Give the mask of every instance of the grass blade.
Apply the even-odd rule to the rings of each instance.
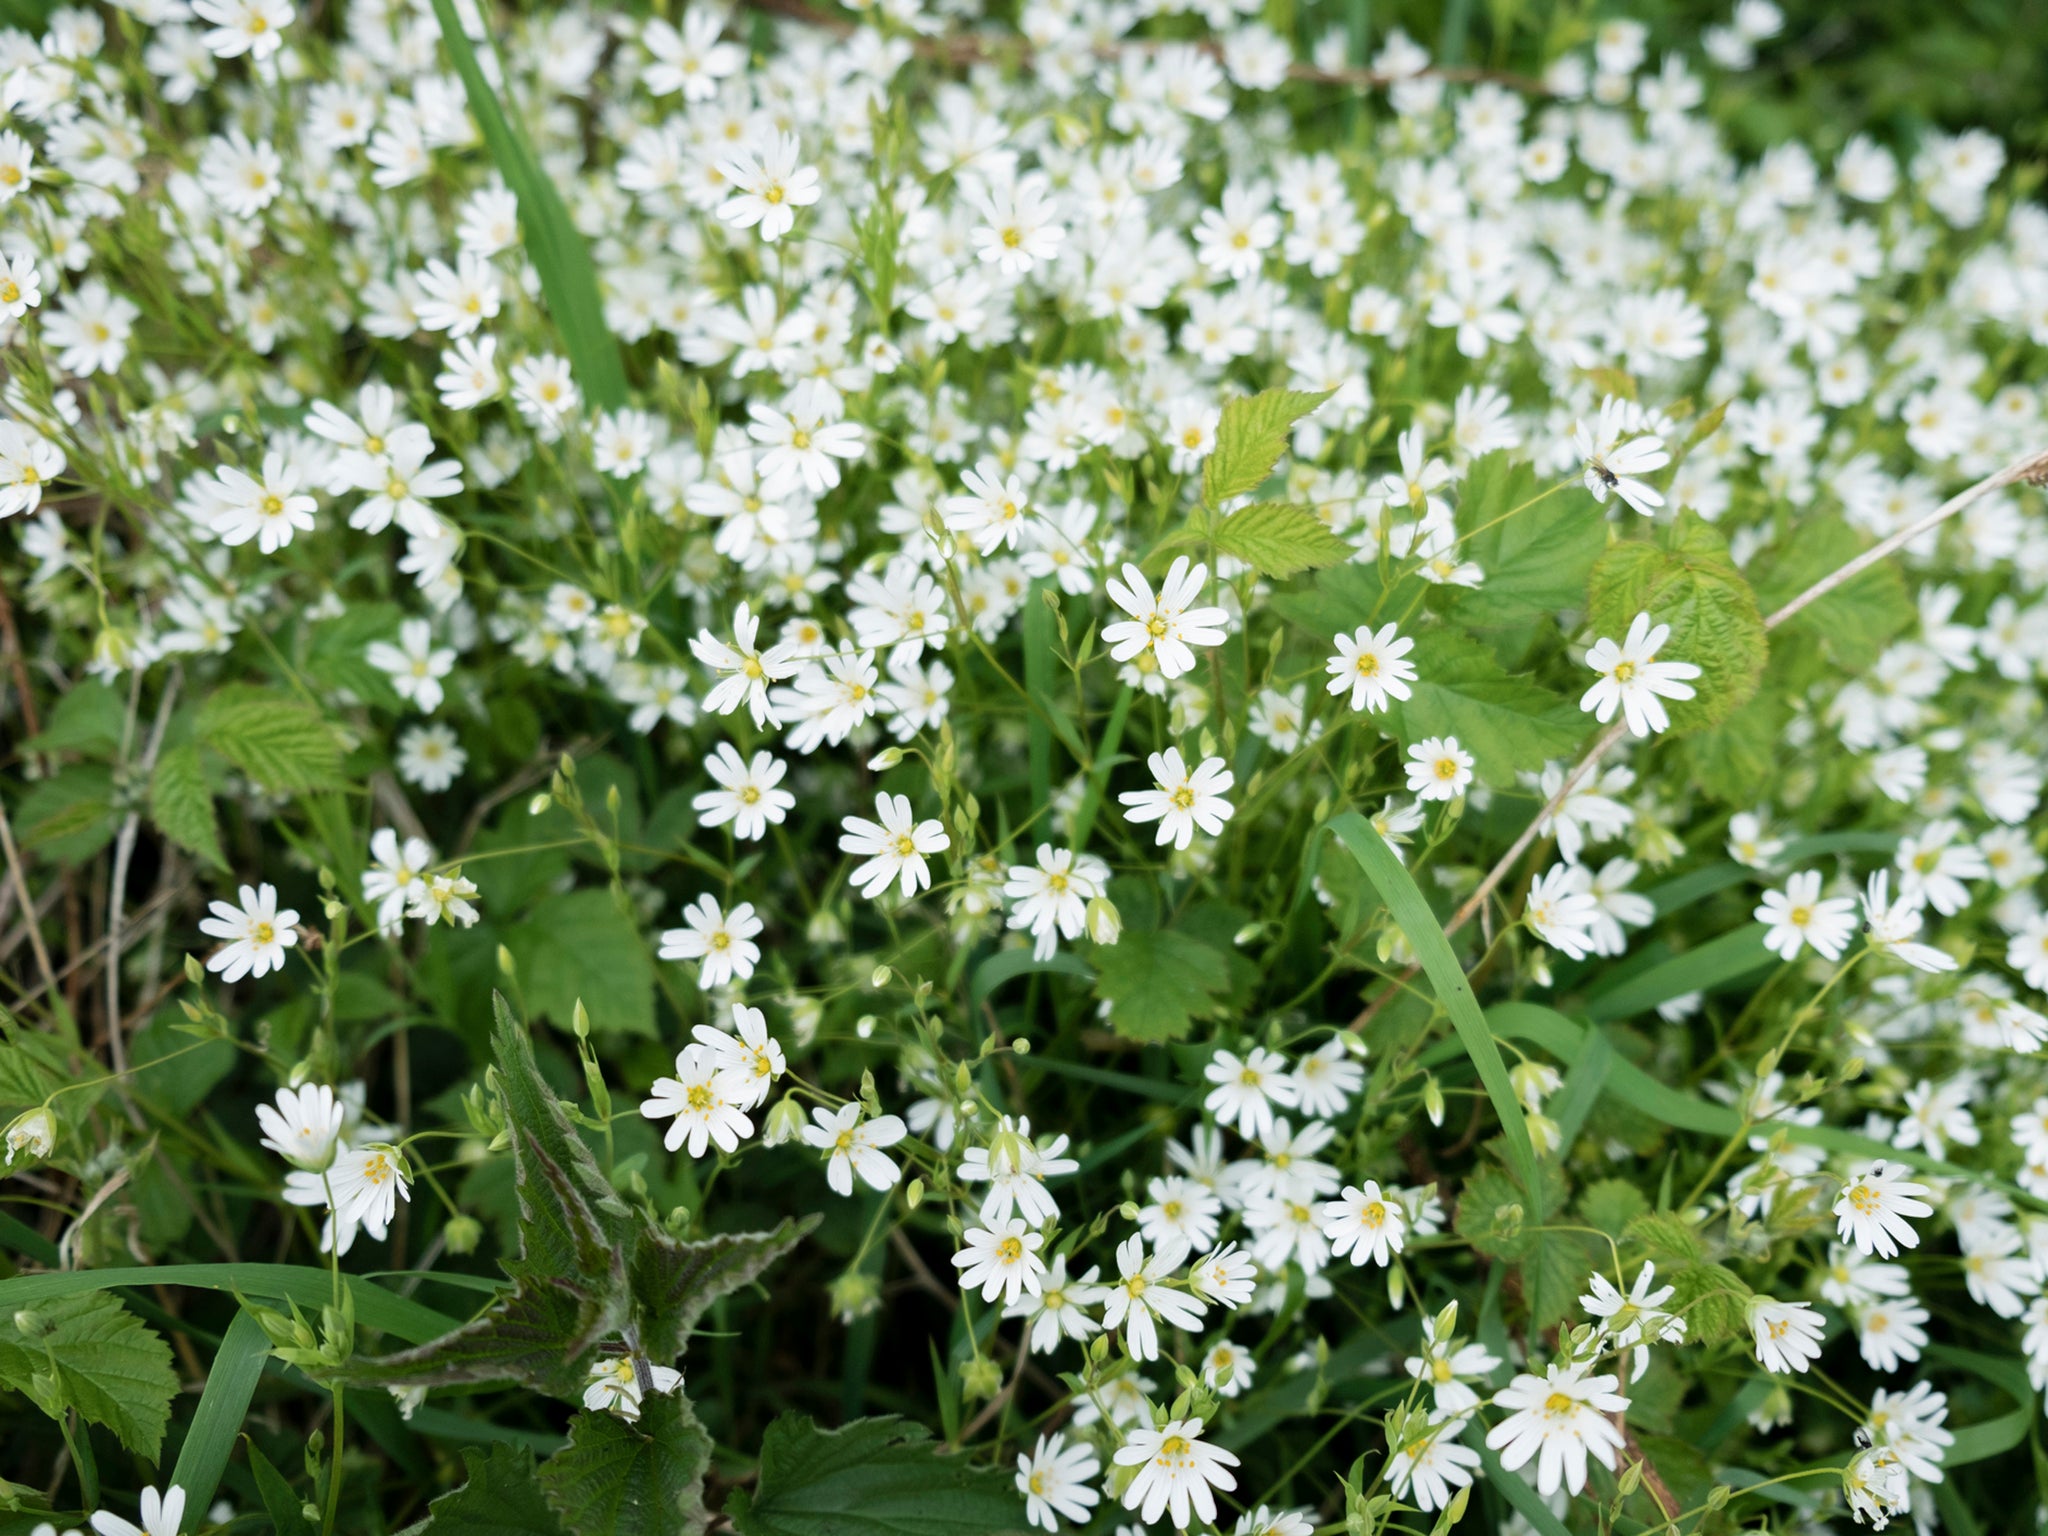
[[[1587,1012],[1594,1021],[1621,1019],[1644,1013],[1671,999],[1731,983],[1779,964],[1776,956],[1764,946],[1765,925],[1754,923],[1716,938],[1641,972],[1588,999]]]
[[[1336,816],[1327,826],[1358,862],[1410,943],[1474,1066],[1502,1125],[1510,1160],[1525,1192],[1530,1225],[1543,1224],[1541,1175],[1520,1102],[1514,1092],[1504,1060],[1462,969],[1436,917],[1406,868],[1366,818],[1354,811]]]
[[[238,1310],[216,1354],[189,1430],[179,1453],[171,1481],[185,1490],[189,1504],[198,1512],[208,1509],[239,1435],[270,1349],[268,1338],[252,1313]]]
[[[304,1266],[253,1263],[220,1263],[125,1267],[20,1276],[0,1282],[0,1307],[11,1311],[48,1298],[130,1286],[173,1285],[289,1300],[317,1309],[332,1300],[332,1278],[328,1270]],[[353,1275],[342,1277],[353,1293],[357,1322],[413,1343],[423,1343],[461,1326],[458,1321],[412,1300],[395,1295]]]
[[[461,27],[453,0],[432,0],[446,50],[462,80],[471,113],[477,121],[487,149],[517,201],[525,246],[539,275],[542,291],[579,387],[594,407],[610,411],[626,404],[627,384],[619,344],[606,325],[595,265],[587,245],[523,134],[507,113],[480,66],[471,43]]]

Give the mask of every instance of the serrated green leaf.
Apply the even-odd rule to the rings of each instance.
[[[1745,807],[1757,804],[1779,769],[1784,710],[1781,700],[1767,689],[1718,724],[1694,732],[1682,742],[1692,781],[1704,792],[1727,806]]]
[[[167,839],[197,856],[203,862],[222,871],[228,868],[220,847],[212,793],[196,743],[188,743],[162,751],[150,782],[150,815],[153,825]]]
[[[538,1478],[548,1505],[572,1536],[664,1536],[702,1532],[707,1524],[702,1487],[713,1444],[680,1392],[644,1398],[638,1423],[627,1423],[608,1413],[581,1412],[572,1417],[568,1445],[542,1465]]]
[[[1215,520],[1210,527],[1210,540],[1219,551],[1245,561],[1267,578],[1285,578],[1306,570],[1333,566],[1350,561],[1355,551],[1306,506],[1265,502],[1249,506]]]
[[[111,770],[97,764],[72,765],[31,788],[12,815],[22,848],[31,849],[60,864],[79,864],[99,852],[113,837],[115,829],[114,788]]]
[[[216,691],[200,710],[196,727],[201,739],[267,790],[292,793],[341,787],[341,744],[333,729],[317,711],[297,698],[259,687],[237,686]]]
[[[495,164],[517,201],[524,246],[539,276],[542,291],[578,385],[594,407],[609,411],[627,403],[627,382],[619,344],[606,322],[595,264],[558,191],[480,68],[472,45],[462,29],[455,0],[431,0],[444,47],[463,83],[467,102]]]
[[[1631,1222],[1648,1210],[1648,1202],[1641,1190],[1628,1180],[1616,1178],[1598,1181],[1585,1187],[1580,1194],[1577,1209],[1584,1224],[1618,1239]]]
[[[1252,493],[1269,477],[1288,442],[1294,423],[1326,401],[1332,391],[1306,392],[1276,389],[1230,400],[1222,407],[1214,449],[1203,463],[1203,490],[1205,502],[1212,508],[1233,497]]]
[[[1110,1022],[1118,1034],[1150,1043],[1186,1037],[1195,1018],[1217,1009],[1231,982],[1227,957],[1194,937],[1182,933],[1126,930],[1116,945],[1096,948],[1097,995],[1110,1005]]]
[[[1422,596],[1427,584],[1413,574],[1396,576],[1390,589],[1383,581],[1377,564],[1355,560],[1319,571],[1308,589],[1275,594],[1268,604],[1285,619],[1326,641],[1364,625],[1382,623],[1403,613]]]
[[[1785,624],[1785,631],[1815,645],[1844,670],[1862,672],[1873,666],[1891,640],[1915,621],[1916,611],[1899,565],[1882,560],[1800,610]],[[1801,518],[1780,543],[1759,554],[1749,567],[1758,572],[1757,599],[1761,611],[1770,613],[1861,554],[1869,542],[1837,515]]]
[[[68,1407],[82,1418],[108,1428],[132,1453],[154,1462],[160,1450],[178,1384],[168,1344],[105,1291],[53,1298],[0,1316],[0,1381],[32,1398],[50,1416],[59,1418]]]
[[[1459,553],[1480,566],[1485,576],[1480,586],[1457,594],[1455,612],[1462,621],[1477,627],[1506,627],[1581,604],[1586,578],[1607,545],[1607,524],[1601,507],[1573,487],[1544,492],[1531,465],[1498,451],[1475,459],[1467,474],[1458,510],[1459,527],[1467,534]]]
[[[1718,1263],[1690,1263],[1658,1268],[1658,1280],[1674,1287],[1670,1310],[1687,1318],[1687,1337],[1690,1344],[1710,1346],[1742,1337],[1748,1332],[1747,1303],[1753,1293],[1740,1276]]]
[[[633,920],[620,911],[610,890],[586,888],[544,898],[526,920],[507,930],[504,941],[516,959],[527,1006],[561,1026],[570,1024],[577,1001],[582,1000],[594,1030],[651,1036],[655,1033],[654,1007],[655,973],[646,940]]]
[[[1659,654],[1665,660],[1690,662],[1702,668],[1693,699],[1671,701],[1668,707],[1673,734],[1723,721],[1755,693],[1769,650],[1754,592],[1728,558],[1725,543],[1711,525],[1687,511],[1652,540],[1634,540],[1612,546],[1596,563],[1588,582],[1588,619],[1596,634],[1620,640],[1638,613],[1649,612],[1654,622],[1671,626],[1671,634]]]
[[[1429,737],[1453,736],[1475,758],[1474,773],[1496,787],[1514,787],[1519,772],[1539,770],[1546,762],[1572,756],[1586,736],[1588,719],[1572,700],[1559,697],[1526,678],[1505,673],[1491,653],[1471,638],[1445,627],[1422,630],[1409,657],[1418,672],[1409,699],[1396,702],[1388,713],[1392,728],[1405,747]]]
[[[127,718],[125,703],[117,690],[102,682],[87,680],[76,684],[60,696],[49,720],[38,734],[21,744],[20,751],[25,755],[68,751],[103,760],[111,760],[119,750]]]
[[[863,1418],[836,1430],[823,1430],[803,1414],[785,1414],[770,1425],[763,1443],[755,1490],[734,1490],[724,1512],[738,1536],[1025,1536],[1028,1526],[1011,1470],[973,1466],[964,1457],[939,1455],[928,1443],[926,1429],[894,1417]]]
[[[461,1452],[469,1476],[463,1486],[432,1501],[426,1518],[406,1528],[399,1536],[561,1536],[564,1529],[545,1501],[530,1449],[499,1444],[484,1451],[467,1447]]]
[[[629,1266],[629,1281],[637,1312],[643,1349],[650,1359],[665,1365],[681,1355],[702,1311],[717,1299],[751,1283],[815,1227],[820,1218],[814,1215],[782,1221],[772,1232],[722,1234],[683,1242],[651,1229],[642,1232]]]
[[[1666,1264],[1698,1262],[1703,1256],[1704,1250],[1697,1233],[1690,1223],[1675,1213],[1645,1211],[1632,1218],[1622,1229],[1623,1242],[1642,1246],[1653,1259]]]

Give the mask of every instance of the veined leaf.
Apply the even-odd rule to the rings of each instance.
[[[203,740],[265,788],[282,793],[341,787],[341,745],[334,731],[317,710],[299,700],[259,686],[237,686],[216,691],[199,711],[198,732]]]
[[[701,1313],[715,1300],[751,1283],[818,1224],[818,1215],[785,1220],[769,1233],[717,1234],[698,1240],[677,1240],[655,1230],[643,1231],[629,1266],[629,1279],[638,1315],[642,1347],[650,1359],[666,1365],[681,1355]]]
[[[221,1263],[123,1267],[19,1276],[0,1282],[0,1316],[57,1298],[133,1286],[167,1285],[192,1287],[255,1297],[291,1300],[316,1309],[331,1301],[333,1279],[325,1268],[255,1263]],[[396,1295],[359,1276],[344,1274],[341,1279],[350,1288],[358,1324],[415,1342],[430,1339],[457,1325],[455,1320],[410,1299]]]
[[[487,1451],[467,1448],[461,1453],[469,1475],[463,1486],[430,1502],[428,1517],[406,1528],[399,1536],[561,1536],[563,1529],[543,1497],[531,1450],[496,1444]]]
[[[520,129],[506,113],[461,25],[454,0],[431,0],[445,49],[463,82],[468,104],[495,164],[517,200],[523,236],[576,381],[586,397],[598,409],[615,409],[627,403],[627,384],[618,342],[606,323],[595,263],[567,208]]]
[[[1432,628],[1419,634],[1409,658],[1417,671],[1409,699],[1397,702],[1388,713],[1405,747],[1429,737],[1452,736],[1474,758],[1476,774],[1497,787],[1512,788],[1519,772],[1534,771],[1550,761],[1573,755],[1586,735],[1588,721],[1575,702],[1544,690],[1527,677],[1510,676],[1478,642],[1448,628]]]
[[[134,1454],[154,1462],[159,1452],[178,1385],[168,1344],[102,1289],[85,1294],[54,1298],[0,1316],[0,1382],[28,1396],[55,1419],[73,1408],[85,1420],[105,1426]]]
[[[220,848],[212,794],[196,743],[187,743],[161,752],[150,783],[150,817],[158,832],[214,868],[224,871],[228,868]]]
[[[647,1396],[638,1423],[627,1423],[609,1413],[581,1411],[571,1421],[568,1445],[543,1463],[538,1477],[545,1499],[565,1529],[577,1536],[671,1536],[702,1531],[707,1523],[701,1485],[714,1447],[681,1393]]]
[[[753,1491],[735,1489],[724,1512],[738,1536],[1025,1536],[1029,1528],[1011,1471],[976,1466],[957,1456],[939,1455],[927,1442],[927,1430],[892,1416],[862,1419],[835,1430],[823,1430],[803,1414],[785,1414],[769,1426],[761,1451],[758,1481]]]
[[[1203,463],[1203,500],[1212,508],[1233,497],[1252,493],[1270,476],[1287,443],[1294,423],[1327,400],[1331,391],[1306,392],[1276,389],[1227,401],[1222,408],[1214,449]]]
[[[1458,592],[1455,611],[1461,619],[1486,628],[1519,624],[1581,603],[1587,576],[1607,545],[1607,524],[1600,506],[1573,488],[1545,492],[1539,485],[1532,465],[1501,451],[1476,458],[1467,472],[1458,509],[1458,523],[1465,536],[1459,553],[1480,566],[1485,576],[1479,588]]]
[[[1263,501],[1214,520],[1210,527],[1211,541],[1218,550],[1247,562],[1265,577],[1285,578],[1307,570],[1337,565],[1351,560],[1355,551],[1306,506]]]
[[[1185,933],[1126,930],[1115,946],[1098,946],[1094,956],[1097,973],[1097,995],[1110,1005],[1110,1021],[1117,1033],[1133,1040],[1157,1042],[1186,1037],[1195,1018],[1220,1008],[1230,982],[1228,957],[1202,941]]]

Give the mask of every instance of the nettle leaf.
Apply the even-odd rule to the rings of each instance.
[[[572,1536],[672,1536],[678,1532],[702,1532],[709,1521],[703,1503],[703,1479],[714,1445],[682,1394],[646,1396],[638,1423],[628,1423],[608,1413],[579,1412],[571,1420],[568,1444],[540,1467],[539,1480],[546,1502]]]
[[[1116,945],[1096,948],[1097,996],[1110,1005],[1110,1021],[1118,1035],[1151,1043],[1186,1037],[1196,1017],[1212,1013],[1222,1006],[1231,983],[1228,956],[1200,940],[1185,933],[1126,930]]]
[[[1607,546],[1607,525],[1603,510],[1574,485],[1546,493],[1529,463],[1495,451],[1475,460],[1467,473],[1458,509],[1458,524],[1466,535],[1460,552],[1485,572],[1481,586],[1458,593],[1454,610],[1460,620],[1477,627],[1496,628],[1519,624],[1582,603],[1586,578]]]
[[[149,797],[150,819],[164,837],[218,870],[228,869],[220,847],[212,793],[197,744],[188,743],[163,751],[151,778]]]
[[[1217,550],[1251,564],[1263,577],[1282,578],[1307,570],[1336,565],[1350,560],[1355,552],[1307,506],[1269,502],[1250,505],[1217,520],[1210,525],[1210,539]]]
[[[158,1457],[179,1385],[168,1344],[105,1290],[47,1299],[0,1318],[0,1382],[30,1397],[53,1419],[74,1408],[82,1419],[107,1427],[129,1451],[153,1463]]]
[[[1227,401],[1222,408],[1214,449],[1203,463],[1203,496],[1212,508],[1233,497],[1252,493],[1270,476],[1288,442],[1293,425],[1321,405],[1333,391],[1307,392],[1276,389]]]
[[[1009,1470],[974,1466],[960,1456],[938,1454],[927,1442],[928,1430],[892,1416],[860,1419],[837,1430],[823,1430],[803,1414],[785,1414],[769,1426],[763,1443],[755,1489],[734,1489],[723,1513],[739,1536],[1024,1536],[1028,1529],[1023,1505]]]
[[[1535,684],[1530,678],[1507,674],[1488,650],[1460,632],[1434,627],[1419,633],[1409,658],[1417,672],[1410,699],[1395,703],[1388,713],[1392,728],[1405,747],[1428,737],[1452,736],[1474,757],[1476,775],[1497,787],[1513,787],[1518,772],[1539,769],[1547,762],[1572,755],[1586,735],[1588,720],[1575,703]]]
[[[654,996],[656,978],[648,946],[636,923],[621,911],[609,889],[587,888],[548,897],[538,904],[529,918],[506,933],[505,941],[517,960],[529,1008],[563,1026],[570,1024],[577,1000],[584,1002],[593,1030],[655,1035]]]
[[[487,1451],[466,1447],[461,1453],[469,1475],[463,1486],[432,1501],[426,1518],[404,1529],[399,1536],[561,1536],[563,1527],[545,1501],[530,1448],[496,1444]]]
[[[1882,560],[1843,585],[1812,602],[1787,621],[1784,629],[1818,645],[1843,670],[1862,673],[1873,666],[1891,640],[1915,621],[1916,610],[1898,563]],[[1762,611],[1772,612],[1860,554],[1869,542],[1837,515],[1801,519],[1782,541],[1756,558],[1751,567],[1761,573],[1756,597]]]
[[[1668,708],[1674,733],[1715,725],[1745,703],[1756,690],[1769,651],[1755,595],[1746,580],[1728,559],[1725,542],[1709,523],[1686,511],[1674,523],[1659,530],[1656,541],[1633,540],[1614,545],[1596,563],[1588,583],[1588,617],[1597,634],[1620,640],[1638,612],[1649,612],[1655,622],[1671,625],[1671,634],[1661,653],[1664,659],[1688,661],[1702,668],[1692,700],[1670,701]]]
[[[217,690],[200,710],[197,725],[200,738],[264,788],[279,792],[300,792],[341,787],[341,742],[321,713],[300,700],[270,689],[240,685]]]
[[[813,1215],[784,1221],[770,1233],[719,1234],[695,1241],[676,1240],[650,1228],[642,1233],[629,1266],[629,1283],[638,1312],[642,1348],[650,1359],[665,1363],[681,1355],[701,1313],[715,1300],[753,1282],[771,1264],[783,1256],[817,1225],[821,1217]]]
[[[511,1137],[522,1253],[505,1265],[513,1287],[467,1325],[417,1348],[348,1365],[341,1378],[361,1385],[434,1386],[511,1380],[556,1397],[580,1398],[596,1347],[628,1323],[627,1258],[638,1221],[608,1183],[553,1091],[541,1077],[525,1029],[513,1018],[502,996],[494,996],[493,1049]]]

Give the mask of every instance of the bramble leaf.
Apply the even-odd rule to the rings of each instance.
[[[1222,408],[1214,449],[1203,462],[1203,493],[1205,502],[1212,508],[1231,498],[1253,492],[1271,475],[1295,423],[1321,405],[1331,392],[1305,392],[1275,389],[1227,401]]]

